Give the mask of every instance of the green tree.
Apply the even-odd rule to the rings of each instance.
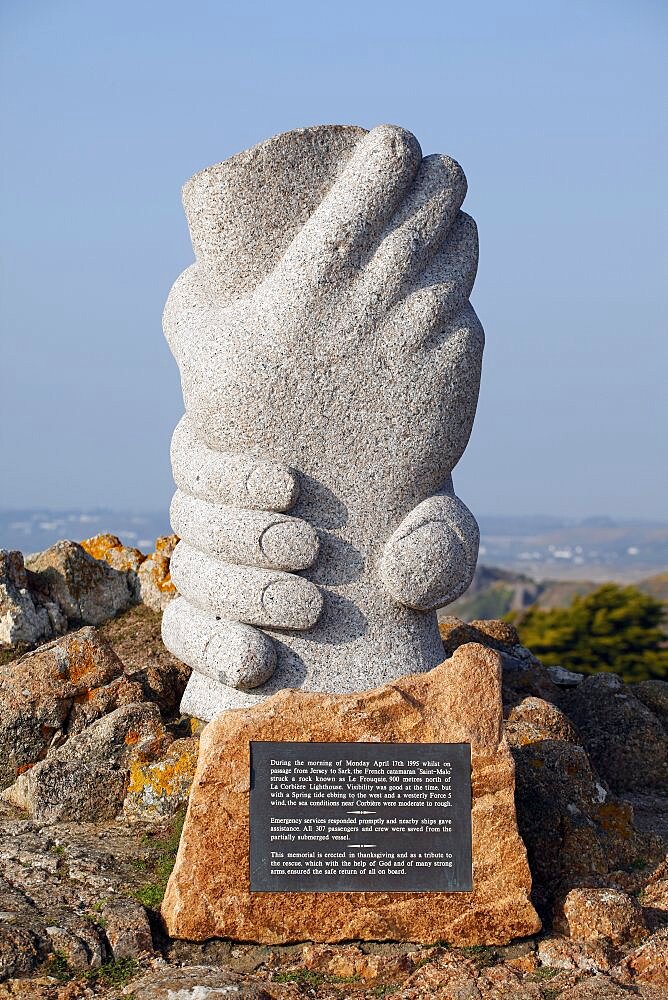
[[[661,625],[665,612],[664,604],[631,586],[623,587],[611,583],[602,585],[588,595],[576,597],[569,607],[546,610],[535,608],[514,617],[522,642],[548,665],[560,665],[580,673],[614,672],[630,683],[653,678],[668,679],[668,649]]]

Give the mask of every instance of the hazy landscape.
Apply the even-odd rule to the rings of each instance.
[[[579,519],[537,515],[506,517],[475,513],[481,528],[480,564],[500,568],[533,580],[578,580],[630,582],[642,579],[668,569],[668,522],[637,519],[616,519],[606,516]],[[0,509],[0,547],[19,550],[25,553],[41,551],[63,538],[78,541],[101,532],[109,532],[118,536],[125,544],[144,549],[152,545],[156,536],[170,533],[168,510],[139,511],[104,508],[73,508],[68,510],[44,508]]]
[[[602,582],[633,583],[644,593],[664,602],[668,601],[668,522],[592,517],[581,519],[538,515],[509,517],[480,515],[481,541],[479,564],[469,591],[440,614],[455,614],[465,620],[498,617],[533,606],[547,609],[568,606],[575,596],[589,594]],[[125,545],[151,552],[156,537],[170,533],[168,511],[139,511],[96,508],[61,510],[50,508],[0,510],[0,548],[21,550],[24,554],[42,551],[62,539],[79,541],[105,531],[118,536]]]

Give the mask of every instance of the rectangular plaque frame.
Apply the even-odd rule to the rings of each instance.
[[[290,742],[251,741],[250,748],[250,892],[465,892],[473,890],[471,831],[471,744]]]

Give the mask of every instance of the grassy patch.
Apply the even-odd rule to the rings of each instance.
[[[526,981],[533,982],[549,981],[550,980],[559,974],[560,970],[555,968],[547,967],[542,967],[526,976]]]
[[[45,970],[46,974],[61,983],[65,983],[74,978],[74,973],[64,953],[60,951],[55,951],[48,959],[45,965]]]
[[[134,977],[139,970],[139,963],[134,959],[129,957],[108,962],[96,969],[91,969],[86,972],[83,977],[85,981],[94,986],[124,986]]]
[[[72,969],[64,953],[56,950],[49,958],[45,964],[45,973],[60,983],[66,983],[78,978],[92,986],[125,986],[139,970],[139,964],[133,958],[127,958],[109,961],[98,968],[88,969],[79,973]]]
[[[490,966],[496,962],[496,955],[494,949],[488,946],[480,945],[475,946],[465,947],[460,949],[461,954],[473,961],[477,969],[481,969]]]
[[[174,866],[185,818],[185,810],[181,810],[174,818],[169,832],[166,837],[156,839],[149,837],[145,838],[144,844],[151,848],[151,854],[148,860],[141,860],[136,863],[139,868],[149,874],[149,878],[144,885],[134,892],[134,896],[141,904],[150,909],[157,910],[162,902],[168,881]]]

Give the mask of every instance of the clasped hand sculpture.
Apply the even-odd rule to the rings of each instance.
[[[197,261],[175,283],[165,308],[164,329],[181,374],[186,413],[173,435],[172,460],[177,489],[171,509],[172,526],[181,539],[172,557],[172,577],[180,595],[165,611],[162,634],[167,647],[194,669],[181,710],[207,720],[224,708],[247,706],[285,686],[339,693],[360,690],[436,665],[444,657],[433,609],[453,601],[469,586],[477,558],[478,530],[472,515],[454,494],[450,474],[468,442],[476,406],[484,337],[468,299],[478,263],[475,222],[460,210],[467,186],[459,164],[442,154],[423,158],[415,137],[398,127],[380,126],[367,133],[360,128],[321,127],[282,134],[192,178],[183,194]]]

